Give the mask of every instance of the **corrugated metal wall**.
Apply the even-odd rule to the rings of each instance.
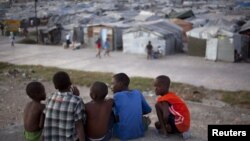
[[[205,57],[206,45],[206,41],[205,39],[201,39],[189,36],[188,39],[188,54],[192,56],[196,56]]]

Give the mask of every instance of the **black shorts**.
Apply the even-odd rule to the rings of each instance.
[[[67,45],[71,44],[71,42],[72,41],[68,40],[66,42]]]
[[[168,123],[166,123],[170,125],[172,130],[170,130],[172,131],[168,133],[180,133],[180,130],[179,132],[175,124],[175,117],[171,112],[168,118]]]

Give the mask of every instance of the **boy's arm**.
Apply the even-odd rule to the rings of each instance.
[[[40,129],[43,129],[44,125],[45,115],[43,112],[40,117],[39,126]]]
[[[81,95],[80,94],[79,90],[78,89],[76,86],[72,86],[71,89],[72,93],[77,96]]]
[[[147,114],[151,112],[152,110],[148,103],[146,101],[143,95],[141,93],[142,101],[142,106],[143,114]]]
[[[77,105],[75,111],[74,115],[75,121],[75,126],[76,130],[79,140],[80,141],[85,141],[85,136],[84,129],[83,125],[85,121],[85,107],[83,102],[81,98]]]
[[[115,120],[115,123],[118,123],[119,121],[118,104],[119,106],[120,100],[120,96],[115,94],[114,97],[113,108],[112,109]]]
[[[119,116],[115,114],[115,104],[113,99],[109,99],[111,104],[112,104],[112,110],[111,115],[114,120],[114,123],[118,123],[119,121]]]
[[[44,125],[45,115],[44,111],[45,113],[45,106],[43,103],[41,107],[41,112],[39,124],[39,128],[42,129],[43,129]]]
[[[83,124],[83,120],[81,119],[77,121],[76,120],[76,124],[75,122],[76,126],[75,124],[77,133],[79,140],[80,141],[85,141],[85,136]]]
[[[167,124],[168,123],[169,109],[168,111],[169,106],[167,102],[160,102],[158,103],[157,103],[155,107],[156,109],[157,116],[160,124],[161,130],[161,132],[165,135],[167,135],[168,131]]]
[[[165,123],[168,123],[168,118],[170,114],[169,110],[169,106],[168,102],[161,102],[161,107],[163,115],[163,119]]]

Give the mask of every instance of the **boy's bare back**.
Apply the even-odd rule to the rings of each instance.
[[[101,138],[106,135],[106,134],[108,130],[108,126],[110,119],[110,117],[112,112],[113,100],[111,99],[107,99],[109,100],[100,101],[98,102],[92,101],[86,104],[86,109],[87,117],[86,128],[87,136],[94,139]]]
[[[30,102],[29,102],[26,106],[24,110],[24,126],[25,130],[30,132],[37,131],[41,130],[42,129],[41,125],[43,113],[43,111],[45,107],[45,105],[38,102],[32,101]]]

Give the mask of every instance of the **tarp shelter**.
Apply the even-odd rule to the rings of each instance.
[[[241,34],[245,34],[250,36],[250,20],[244,24],[241,28],[239,32]]]
[[[189,18],[195,16],[192,10],[183,11],[181,12],[177,12],[173,10],[169,15],[170,18],[175,18],[184,19]]]
[[[224,30],[218,27],[203,27],[201,28],[197,28],[192,30],[187,33],[189,38],[188,45],[188,53],[195,56],[202,56],[209,60],[213,60],[215,61],[217,60],[230,62],[234,62],[236,58],[235,59],[236,52],[237,52],[242,55],[243,59],[247,57],[248,48],[249,48],[247,44],[250,40],[244,36],[230,32]],[[194,51],[198,51],[198,54]]]
[[[192,56],[196,56],[205,57],[206,47],[206,41],[207,40],[198,38],[190,36],[188,38],[188,54]]]
[[[195,19],[190,19],[189,22],[192,23],[193,27],[192,25],[193,28],[199,27],[203,27],[206,23],[207,25],[208,19],[200,18],[193,18]]]
[[[186,42],[187,42],[187,39],[186,32],[191,30],[193,25],[193,24],[184,20],[179,19],[175,18],[174,19],[170,19],[171,22],[174,23],[179,26],[183,29],[183,41]]]
[[[250,9],[250,2],[244,1],[237,1],[236,3],[237,7],[241,8],[245,8]]]
[[[163,51],[163,55],[171,54],[182,51],[183,47],[182,40],[182,29],[176,25],[168,21],[162,21],[160,22],[147,25],[143,25],[125,30],[123,34],[123,52],[126,53],[142,54],[146,54],[146,52],[145,48],[148,43],[150,40],[153,46],[153,50],[157,50],[159,48]]]
[[[140,11],[140,12],[134,19],[137,21],[145,21],[149,18],[154,15],[154,13],[147,11]]]
[[[173,18],[174,19],[170,19],[170,21],[176,24],[182,28],[184,32],[185,31],[186,32],[191,30],[192,28],[192,26],[193,24],[187,21],[181,19]]]
[[[78,27],[74,27],[73,30],[73,34],[72,41],[75,42],[83,44],[84,42],[84,30],[82,26],[76,26]]]
[[[39,38],[41,43],[46,44],[58,44],[62,42],[62,28],[60,24],[54,26],[46,29],[40,30],[39,31]]]
[[[210,20],[205,26],[209,27],[214,26],[219,27],[223,29],[231,32],[235,32],[237,30],[237,26],[236,22],[233,22],[223,18],[219,18],[221,19]]]
[[[250,20],[242,26],[239,32],[240,34],[245,35],[249,38],[250,38]],[[247,55],[249,59],[250,57],[250,39],[247,43],[247,41],[243,42],[246,43],[246,47],[248,44],[248,50],[247,53],[248,51]]]
[[[4,27],[5,27],[4,31],[5,33],[4,34],[8,36],[10,32],[14,32],[14,34],[17,33],[20,26],[20,21],[19,20],[11,19],[7,19],[3,21]]]
[[[105,31],[107,33],[106,38],[109,38],[110,42],[110,48],[113,50],[121,49],[122,47],[122,32],[121,28],[112,25],[104,24],[99,24],[95,25],[91,25],[87,26],[87,33],[86,40],[85,40],[88,45],[88,46],[93,47],[97,46],[96,45],[96,43],[95,43],[98,38],[99,37],[100,37],[102,32]],[[106,39],[102,39],[103,43]]]

